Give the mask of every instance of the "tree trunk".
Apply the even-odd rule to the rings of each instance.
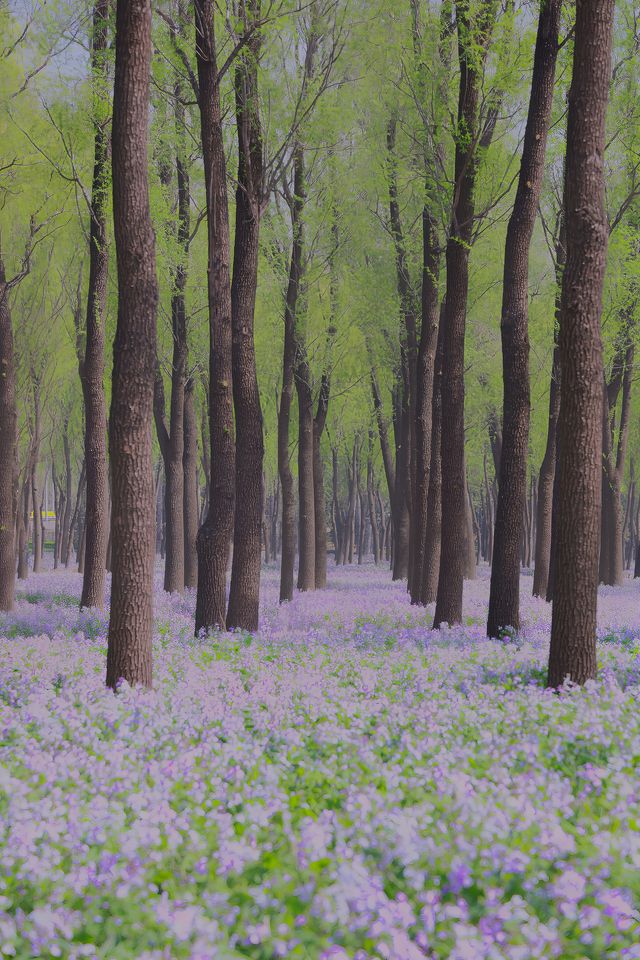
[[[388,436],[387,424],[385,420],[380,392],[374,367],[370,368],[370,378],[374,408],[378,430],[383,463],[389,498],[391,518],[393,524],[395,507],[396,483],[396,476],[390,442]]]
[[[89,246],[89,277],[83,350],[79,342],[78,359],[85,413],[84,451],[87,477],[86,538],[83,579],[80,606],[102,608],[104,604],[108,515],[107,500],[108,495],[106,417],[106,405],[104,387],[105,313],[109,256],[107,235],[108,191],[110,132],[104,113],[103,97],[108,77],[108,44],[110,0],[96,0],[93,12],[93,36],[91,66],[95,103],[99,105],[94,116],[94,163],[90,213]]]
[[[0,611],[10,611],[14,606],[16,570],[15,561],[16,546],[15,539],[16,517],[15,465],[16,461],[17,419],[14,344],[12,322],[9,300],[9,288],[7,282],[4,263],[0,255],[0,461],[2,465],[0,472]]]
[[[547,138],[551,115],[562,0],[545,0],[540,9],[528,114],[517,191],[507,231],[504,262],[501,331],[503,366],[503,434],[491,575],[487,636],[496,638],[505,627],[520,629],[519,589],[522,542],[522,519],[526,501],[527,468],[530,412],[528,307],[529,251],[536,218],[543,177]]]
[[[40,540],[40,557],[43,561],[45,557],[46,528],[45,527],[45,500],[48,482],[48,476],[46,472],[45,474],[39,506]]]
[[[185,388],[187,373],[187,327],[185,294],[187,277],[190,236],[190,185],[187,154],[185,110],[181,102],[182,84],[178,79],[175,85],[176,170],[177,190],[177,230],[178,260],[173,279],[171,305],[172,335],[171,393],[169,423],[165,419],[164,385],[159,366],[156,371],[154,395],[154,418],[165,471],[165,495],[164,512],[166,522],[164,588],[167,593],[183,593],[185,584],[185,474],[184,470]]]
[[[189,377],[185,385],[184,400],[184,447],[183,456],[184,522],[184,585],[188,588],[195,588],[197,584],[197,559],[196,542],[198,523],[198,474],[197,423],[195,405],[195,386],[193,378]]]
[[[332,482],[333,504],[334,536],[335,552],[334,551],[335,564],[339,565],[343,563],[343,545],[345,534],[345,521],[340,503],[339,494],[339,467],[338,452],[334,446],[332,449]]]
[[[325,372],[321,378],[316,414],[313,425],[313,471],[314,505],[315,549],[315,589],[326,589],[327,581],[327,531],[324,482],[324,470],[321,452],[321,439],[325,426],[328,409],[330,389],[329,373]]]
[[[69,437],[69,422],[67,417],[64,422],[63,435],[63,447],[65,462],[65,480],[64,503],[64,512],[62,526],[62,544],[61,561],[67,568],[69,565],[69,554],[70,532],[72,508],[72,470]]]
[[[398,533],[393,579],[412,579],[415,538],[411,535],[412,527],[409,520],[412,509],[417,477],[416,468],[416,408],[418,351],[416,325],[416,296],[410,280],[398,199],[395,149],[397,120],[394,115],[387,126],[388,180],[391,235],[394,243],[397,287],[403,321],[403,328],[400,337],[401,375],[398,385],[402,397],[399,435],[401,439],[397,446],[396,481],[396,495],[399,500]]]
[[[392,576],[393,581],[408,579],[410,567],[410,494],[411,472],[410,452],[411,448],[411,416],[409,404],[409,373],[406,363],[403,362],[403,378],[396,385],[394,401],[394,430],[396,451],[394,521]]]
[[[437,594],[440,562],[441,546],[442,492],[441,450],[442,418],[442,371],[444,336],[444,325],[442,321],[443,307],[438,332],[432,401],[432,433],[431,440],[426,539],[422,574],[421,601],[423,605],[435,602]]]
[[[236,216],[232,295],[232,337],[233,393],[236,430],[235,499],[243,507],[235,511],[232,566],[227,627],[254,631],[258,628],[261,560],[261,532],[264,494],[263,485],[264,440],[262,414],[256,367],[254,336],[254,319],[258,269],[260,216],[263,200],[263,149],[258,96],[258,65],[261,49],[261,34],[254,28],[237,61],[235,76],[236,121],[238,137],[238,184],[236,192]],[[243,16],[245,32],[249,32],[260,18],[260,0],[240,1],[239,12]]]
[[[604,157],[606,110],[609,92],[614,0],[580,0],[577,6],[574,42],[573,75],[569,99],[565,188],[567,262],[563,276],[559,338],[562,385],[562,397],[559,425],[559,494],[558,531],[548,683],[554,689],[568,677],[580,685],[596,675],[596,617],[601,483],[603,376],[600,324],[602,293],[606,261],[608,227],[604,204]]]
[[[413,497],[413,513],[411,521],[411,535],[413,539],[413,550],[412,577],[410,585],[411,602],[415,604],[423,603],[425,554],[427,546],[428,501],[431,465],[431,456],[434,376],[439,322],[438,295],[438,282],[440,255],[436,225],[425,206],[422,213],[423,232],[422,321],[417,366],[415,448],[415,460],[416,464]]]
[[[169,593],[182,593],[184,589],[184,395],[185,361],[184,340],[181,345],[175,332],[177,319],[176,298],[175,293],[172,302],[172,317],[174,326],[170,421],[168,427],[165,418],[165,399],[162,375],[158,364],[155,375],[153,408],[157,434],[164,465],[165,478],[163,511],[164,527],[163,543],[165,560],[164,581],[164,590]]]
[[[303,258],[304,228],[302,217],[305,202],[304,161],[302,149],[298,144],[294,150],[294,188],[291,206],[292,242],[289,276],[285,301],[282,386],[278,411],[278,468],[282,497],[280,595],[280,602],[289,601],[293,598],[296,545],[294,480],[290,465],[289,432],[294,385],[294,371],[296,356],[296,342],[295,331],[297,306],[301,288],[304,266]]]
[[[198,533],[198,585],[196,605],[195,631],[223,628],[226,622],[226,577],[234,514],[235,492],[235,453],[233,406],[231,293],[229,274],[229,229],[226,164],[214,30],[214,0],[194,0],[196,54],[199,84],[199,100],[205,181],[208,231],[208,295],[210,338],[209,377],[209,413],[211,464],[210,494],[206,518]]]
[[[358,458],[359,450],[358,436],[355,436],[351,461],[348,467],[349,493],[348,509],[346,522],[347,532],[347,554],[344,560],[350,564],[353,563],[355,540],[355,526],[356,504],[358,482],[359,464]]]
[[[278,532],[280,497],[280,484],[279,477],[276,477],[273,492],[273,507],[270,518],[271,528],[271,549],[273,561],[278,559]]]
[[[370,430],[369,437],[369,454],[367,462],[367,494],[369,517],[371,529],[372,542],[374,562],[377,566],[381,559],[379,529],[376,513],[376,504],[374,491],[372,451],[373,435]]]
[[[124,0],[118,0],[116,22],[116,57],[113,114],[113,209],[118,272],[119,303],[115,341],[109,433],[112,509],[111,519],[113,567],[107,659],[107,685],[115,689],[122,678],[131,685],[152,686],[152,618],[154,550],[154,495],[152,449],[153,392],[156,355],[156,315],[158,296],[155,263],[155,240],[149,211],[147,141],[151,51],[151,6],[149,0],[142,0],[134,5]]]
[[[18,580],[26,580],[28,576],[28,557],[27,553],[28,543],[28,527],[30,508],[30,485],[27,479],[23,484],[21,510],[18,516],[18,561],[17,576]]]
[[[630,412],[634,357],[634,348],[631,317],[628,317],[623,339],[617,351],[610,383],[604,383],[602,425],[603,433],[602,520],[599,570],[601,582],[610,585],[621,585],[624,580],[623,547],[623,527],[621,489],[625,471],[630,419]],[[617,444],[614,443],[615,429],[615,408],[620,390],[622,395],[619,427],[617,433]]]
[[[62,519],[65,507],[64,500],[64,493],[56,471],[55,460],[52,460],[52,475],[54,490],[55,511],[56,515],[55,520],[54,568],[57,569],[61,561],[62,549]]]
[[[466,527],[465,532],[465,549],[464,572],[464,579],[469,580],[474,580],[476,576],[476,541],[475,518],[470,492],[466,481],[465,516]]]
[[[560,406],[560,373],[559,352],[557,343],[554,347],[550,389],[547,441],[538,479],[537,524],[533,586],[533,596],[546,597],[549,578],[552,532],[552,511],[554,480],[556,472],[557,446],[557,428]]]
[[[475,212],[474,196],[477,167],[479,108],[485,58],[495,14],[495,4],[483,1],[475,23],[470,23],[468,1],[462,0],[457,6],[460,77],[455,162],[455,184],[450,234],[446,250],[446,289],[444,319],[444,344],[442,390],[442,417],[448,428],[442,431],[442,528],[447,534],[443,537],[434,625],[461,623],[462,613],[466,511],[466,481],[464,467],[464,347],[469,276],[469,251],[472,243]]]
[[[39,503],[37,479],[37,460],[34,459],[31,469],[31,495],[33,507],[32,538],[33,566],[33,573],[39,573],[41,569],[41,528],[40,519],[38,515],[38,507]]]
[[[86,480],[86,466],[84,461],[83,461],[79,477],[74,507],[70,517],[67,539],[64,545],[65,565],[68,569],[71,564],[72,552],[74,543],[74,539],[81,501],[83,496]]]
[[[298,589],[302,591],[315,590],[315,504],[313,466],[314,444],[314,425],[313,402],[310,381],[310,373],[304,341],[298,332],[296,339],[296,360],[294,373],[298,400],[299,424],[298,451],[299,525],[299,544]]]

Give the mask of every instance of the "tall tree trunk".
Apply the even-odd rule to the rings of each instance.
[[[442,488],[441,453],[442,413],[442,372],[444,337],[444,323],[439,323],[432,395],[432,433],[431,437],[426,539],[422,574],[421,601],[423,605],[435,602],[438,588],[441,548]],[[444,304],[441,310],[441,318],[444,310]]]
[[[504,262],[501,331],[503,366],[503,437],[493,550],[487,630],[488,637],[497,637],[505,627],[520,629],[519,589],[522,540],[522,515],[525,507],[530,413],[528,310],[529,253],[542,185],[548,131],[551,117],[562,0],[545,0],[540,9],[528,114],[517,191],[507,230]]]
[[[356,435],[354,442],[350,464],[348,464],[349,498],[346,524],[347,528],[347,536],[348,540],[346,562],[353,564],[355,540],[355,524],[359,466],[359,440]]]
[[[402,366],[403,372],[401,381],[396,384],[394,403],[394,430],[396,451],[394,528],[392,580],[408,580],[410,569],[410,495],[411,473],[411,415],[409,403],[409,373],[407,365],[403,360]]]
[[[304,266],[303,258],[304,228],[302,217],[305,203],[304,162],[302,149],[298,144],[294,150],[294,187],[291,205],[292,243],[289,276],[285,300],[282,386],[278,411],[278,467],[282,498],[282,534],[280,584],[280,602],[289,601],[293,598],[296,545],[294,481],[290,462],[289,439],[290,420],[294,386],[294,373],[296,354],[296,340],[295,331],[297,306],[301,288]]]
[[[271,543],[272,559],[277,560],[279,551],[278,544],[279,515],[280,499],[280,483],[278,475],[274,483],[273,496],[273,507],[270,518],[271,528]]]
[[[229,273],[229,227],[226,166],[214,29],[214,0],[194,0],[196,54],[199,84],[199,100],[205,181],[208,231],[208,295],[210,338],[209,377],[209,416],[211,459],[210,493],[206,518],[198,533],[198,584],[196,606],[195,631],[223,628],[226,622],[226,577],[234,515],[235,491],[235,456],[233,402],[231,292]]]
[[[466,528],[465,533],[464,579],[469,580],[474,580],[476,575],[476,539],[475,516],[470,491],[466,480],[465,517]],[[466,475],[466,466],[465,468],[465,477]]]
[[[164,590],[170,593],[183,593],[185,584],[185,539],[184,520],[185,480],[184,467],[185,387],[187,372],[187,327],[185,294],[187,278],[190,225],[190,185],[187,154],[185,112],[181,99],[183,95],[182,83],[178,80],[175,85],[175,104],[177,204],[177,228],[178,262],[174,272],[171,305],[172,335],[171,393],[169,423],[165,420],[164,386],[159,366],[156,371],[154,395],[154,418],[165,471],[165,496],[164,511],[166,520]]]
[[[384,415],[379,387],[375,370],[372,365],[370,372],[370,378],[374,408],[378,430],[383,463],[389,498],[391,515],[393,520],[395,505],[396,476],[390,442],[388,436],[387,424]]]
[[[235,498],[243,508],[235,511],[232,567],[227,626],[252,631],[258,628],[261,560],[261,530],[264,498],[263,477],[264,444],[262,415],[256,367],[254,336],[254,315],[258,275],[259,231],[263,194],[263,149],[258,96],[258,66],[261,44],[260,32],[254,27],[260,18],[261,0],[240,0],[239,9],[247,34],[253,30],[238,59],[235,74],[236,118],[239,156],[232,296],[233,364],[233,394],[236,428]]]
[[[332,446],[332,485],[333,507],[334,535],[335,553],[334,551],[335,564],[339,565],[343,563],[343,549],[345,534],[345,520],[340,502],[339,493],[339,462],[337,449]]]
[[[16,519],[15,503],[16,499],[16,478],[15,473],[17,430],[16,387],[13,331],[9,300],[9,290],[3,261],[0,254],[0,463],[2,467],[0,471],[0,611],[10,611],[14,606],[16,570],[15,563],[16,545],[15,541]]]
[[[55,463],[55,459],[52,458],[52,479],[54,494],[54,508],[55,512],[54,531],[54,569],[58,568],[60,560],[61,548],[61,524],[60,520],[63,510],[63,497],[61,488],[58,483],[57,473]]]
[[[602,475],[602,503],[599,572],[600,582],[610,585],[620,585],[624,578],[622,547],[623,532],[621,490],[625,469],[630,417],[630,405],[634,355],[633,332],[633,315],[630,311],[626,317],[615,353],[609,382],[604,381],[602,421],[603,442]],[[616,432],[616,408],[620,394],[622,393],[619,428]]]
[[[77,558],[78,568],[78,573],[83,574],[84,570],[86,549],[86,518],[82,524],[82,530],[80,535]]]
[[[174,342],[171,384],[170,420],[168,426],[165,417],[165,400],[163,379],[159,366],[156,367],[154,390],[154,419],[164,466],[165,477],[163,515],[165,520],[164,553],[165,557],[164,588],[167,593],[182,593],[184,589],[184,469],[183,465],[184,445],[184,395],[185,357],[183,351],[178,348],[177,339],[174,333]],[[175,309],[172,303],[172,311],[175,320]]]
[[[379,529],[376,513],[376,505],[374,489],[373,464],[372,457],[373,434],[370,429],[369,436],[369,443],[367,465],[367,495],[369,518],[371,529],[374,562],[377,566],[381,559]]]
[[[366,525],[365,520],[366,516],[365,501],[360,476],[358,473],[357,482],[358,528],[357,543],[357,549],[358,565],[362,565],[364,560],[365,550],[365,529]]]
[[[63,434],[63,447],[65,462],[65,480],[64,503],[64,511],[62,527],[62,544],[61,561],[67,568],[69,565],[69,549],[72,508],[72,474],[71,455],[69,437],[69,422],[67,416],[64,421]]]
[[[41,436],[40,398],[39,394],[40,384],[38,379],[34,378],[33,382],[34,404],[34,413],[32,447],[32,455],[30,465],[30,476],[32,508],[33,515],[32,528],[33,573],[39,573],[41,568],[41,551],[39,505],[37,474]]]
[[[553,491],[556,469],[557,443],[557,428],[560,405],[560,375],[559,354],[557,344],[554,349],[551,378],[547,438],[545,449],[538,480],[537,525],[533,587],[533,596],[546,597],[548,583],[551,553]]]
[[[439,240],[436,225],[425,205],[422,216],[423,232],[422,320],[417,368],[416,407],[415,480],[411,534],[414,543],[413,554],[412,579],[410,585],[411,603],[424,604],[424,573],[427,545],[428,506],[431,464],[431,448],[433,432],[433,397],[436,353],[439,326],[438,283],[440,264]]]
[[[40,522],[37,511],[38,497],[37,474],[37,464],[34,463],[31,470],[31,476],[30,480],[31,486],[31,497],[34,507],[32,515],[32,555],[33,559],[32,566],[33,573],[39,573],[41,568]]]
[[[84,450],[87,476],[86,541],[83,578],[80,606],[102,608],[104,604],[108,515],[106,409],[104,387],[105,313],[109,256],[106,221],[108,209],[108,175],[110,136],[108,121],[105,115],[104,100],[108,78],[108,44],[110,0],[96,0],[93,12],[93,37],[91,63],[94,104],[94,163],[90,213],[89,248],[89,273],[84,350],[80,347],[78,353],[79,371],[83,394],[85,413]]]
[[[548,686],[556,688],[568,677],[578,684],[596,676],[596,619],[601,481],[603,374],[600,321],[608,235],[608,227],[604,204],[604,155],[606,112],[609,93],[614,0],[577,0],[574,41],[573,74],[569,100],[565,188],[567,262],[563,276],[559,339],[562,385],[562,396],[559,425],[559,490],[558,535],[548,679]]]
[[[111,519],[113,566],[107,660],[107,685],[115,688],[121,678],[133,685],[152,686],[152,614],[155,523],[152,448],[153,391],[156,356],[156,315],[158,296],[155,262],[155,240],[149,211],[147,141],[151,51],[151,0],[140,0],[135,5],[126,0],[118,0],[116,22],[116,57],[113,114],[113,208],[118,271],[119,304],[115,342],[109,434],[112,507]]]
[[[28,528],[30,508],[30,485],[27,478],[25,479],[22,490],[21,505],[21,510],[18,516],[18,559],[17,576],[18,580],[25,580],[28,576],[28,558],[27,554],[28,542]]]
[[[440,449],[435,464],[432,445],[434,438],[434,392],[437,347],[441,339],[439,333],[441,312],[438,305],[441,246],[438,225],[433,213],[437,199],[434,193],[434,168],[447,166],[442,124],[435,119],[423,117],[424,137],[425,202],[422,213],[421,327],[417,361],[415,428],[415,463],[411,536],[413,541],[410,592],[412,603],[425,605],[427,592],[435,596],[435,589],[426,590],[426,583],[434,574],[434,536],[438,536],[437,561],[439,565],[440,503],[431,502],[431,470],[434,465],[440,471]],[[451,39],[453,28],[451,4],[443,3],[440,12],[439,60],[441,68],[437,94],[446,102],[451,64]],[[420,13],[420,0],[411,0],[412,16],[412,32],[419,97],[425,102],[428,95],[427,64]],[[428,528],[430,511],[433,511],[433,531]],[[438,425],[437,443],[441,442]]]
[[[464,469],[464,347],[469,275],[469,253],[472,242],[475,211],[474,194],[478,160],[479,111],[484,65],[496,8],[492,0],[484,0],[474,22],[470,22],[468,0],[460,0],[457,7],[460,78],[455,157],[455,184],[450,234],[446,250],[446,282],[442,392],[442,417],[448,428],[442,432],[442,528],[447,534],[443,537],[434,625],[461,623],[462,613],[466,511],[466,481]]]
[[[210,499],[211,471],[210,435],[208,417],[209,401],[209,392],[208,383],[205,383],[205,394],[201,409],[201,417],[200,421],[201,439],[202,448],[201,459],[204,476],[204,484],[201,498],[200,523],[205,516],[208,510]]]
[[[325,426],[328,409],[330,390],[329,372],[324,372],[321,379],[316,412],[313,424],[313,472],[314,506],[315,550],[315,589],[326,589],[327,581],[327,531],[324,482],[324,470],[321,451],[321,439]]]
[[[393,115],[387,127],[388,181],[391,235],[394,243],[398,295],[403,319],[403,327],[400,338],[401,376],[398,386],[401,391],[401,438],[396,468],[396,495],[403,500],[400,510],[396,559],[394,566],[394,579],[411,579],[413,571],[413,553],[416,541],[411,535],[410,515],[412,511],[417,476],[416,451],[416,410],[418,353],[416,315],[416,295],[410,279],[399,206],[395,150],[397,118]]]
[[[185,384],[184,403],[184,449],[183,453],[184,521],[184,585],[188,588],[195,588],[197,584],[197,559],[196,542],[198,523],[198,471],[197,460],[198,456],[197,439],[198,430],[195,406],[195,386],[193,378],[189,377]]]
[[[310,380],[310,373],[304,340],[299,331],[296,336],[296,359],[294,372],[298,401],[299,423],[298,450],[299,527],[298,547],[299,553],[298,580],[297,584],[299,591],[315,590],[315,506],[313,464],[314,446],[313,442],[314,426],[313,401]]]

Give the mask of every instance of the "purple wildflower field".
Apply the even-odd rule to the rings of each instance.
[[[484,636],[488,590],[486,570],[465,587],[465,626],[440,632],[429,629],[433,611],[411,607],[403,585],[390,583],[388,570],[365,567],[330,569],[330,590],[303,595],[279,609],[275,568],[264,571],[263,628],[257,636],[225,635],[193,640],[194,595],[168,597],[157,579],[153,691],[123,689],[115,696],[105,688],[106,614],[76,609],[82,577],[72,572],[46,572],[19,584],[17,609],[0,618],[0,956],[17,957],[261,960],[533,960],[537,958],[634,960],[640,957],[640,628],[637,583],[600,591],[599,681],[557,695],[544,689],[551,607],[530,597],[531,579],[522,578],[524,630],[513,642],[488,642]]]

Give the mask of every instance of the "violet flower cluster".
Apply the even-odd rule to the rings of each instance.
[[[486,573],[467,585],[463,627],[432,632],[432,609],[411,608],[402,584],[391,584],[388,571],[368,566],[330,571],[330,589],[277,605],[277,571],[266,570],[260,634],[193,637],[194,595],[168,597],[157,584],[153,691],[104,688],[107,615],[76,609],[81,580],[76,573],[42,573],[21,584],[15,612],[0,617],[0,956],[164,960],[275,960],[597,960],[640,960],[640,640],[637,586],[632,583],[600,594],[599,681],[555,694],[544,689],[551,609],[544,602],[525,599],[523,632],[500,643],[484,638],[488,588]],[[531,579],[523,578],[523,597],[530,595]]]

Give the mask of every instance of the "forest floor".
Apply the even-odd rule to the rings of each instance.
[[[43,573],[19,584],[17,608],[0,622],[0,955],[121,960],[229,960],[233,958],[313,960],[538,960],[630,960],[640,958],[640,607],[638,582],[600,592],[599,682],[556,695],[544,689],[550,606],[530,598],[531,577],[522,577],[525,627],[514,643],[488,642],[484,636],[488,590],[486,570],[465,587],[465,626],[441,632],[430,631],[433,610],[411,608],[403,585],[391,583],[388,571],[368,566],[330,570],[330,589],[277,606],[277,570],[265,571],[262,628],[258,635],[192,639],[195,596],[170,597],[157,590],[153,693],[124,689],[116,696],[105,689],[106,615],[77,611],[81,577],[68,571]]]

